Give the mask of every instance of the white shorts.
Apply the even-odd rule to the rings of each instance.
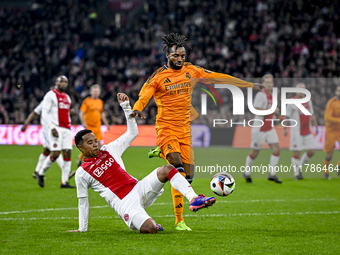
[[[43,136],[44,134],[45,142],[43,143],[43,147],[48,149],[49,151],[50,149],[50,145],[49,138],[50,140],[48,133],[49,135],[48,130],[46,127],[42,126]]]
[[[264,141],[269,145],[270,144],[279,143],[279,140],[275,129],[273,127],[271,130],[267,131],[260,131],[260,128],[252,128],[252,137],[251,148],[256,150],[260,150]]]
[[[56,129],[58,133],[58,137],[54,137],[51,130],[47,131],[49,135],[50,151],[73,150],[72,149],[72,134],[71,130],[66,128],[60,127],[56,127]]]
[[[312,134],[311,134],[304,136],[299,135],[301,134],[295,134],[291,133],[290,144],[290,148],[288,148],[292,151],[312,150],[316,148],[315,147],[314,138]]]
[[[134,231],[139,230],[143,224],[147,219],[152,218],[146,213],[145,209],[153,204],[156,199],[163,193],[163,189],[164,183],[160,182],[157,176],[158,167],[152,172],[136,184],[136,185],[127,196],[122,199],[116,211],[118,214],[124,221],[130,229]]]

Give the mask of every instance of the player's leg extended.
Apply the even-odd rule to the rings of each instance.
[[[37,178],[39,173],[39,171],[41,168],[44,162],[49,155],[50,154],[50,150],[49,149],[45,147],[43,150],[43,152],[39,155],[38,162],[36,166],[35,171],[33,174],[33,178]]]
[[[157,169],[157,176],[160,182],[165,182],[169,179],[171,186],[172,186],[177,190],[178,190],[188,199],[190,203],[189,207],[191,211],[196,211],[202,208],[204,208],[213,205],[216,201],[217,200],[213,197],[206,197],[202,195],[197,196],[197,195],[191,186],[185,178],[171,165],[167,165],[161,167]]]
[[[176,219],[175,223],[177,231],[178,230],[192,230],[184,224],[183,213],[183,195],[177,190],[172,186],[171,185],[171,190],[174,209]],[[174,153],[170,153],[167,155],[167,159],[169,163],[173,165],[183,177],[187,177],[186,176],[185,172],[180,153],[176,152]]]
[[[291,160],[291,164],[293,168],[294,173],[294,179],[297,180],[303,179],[301,171],[302,171],[301,167],[300,155],[301,151],[304,147],[304,140],[300,134],[293,131],[292,133],[291,131],[290,144],[289,150],[293,152],[293,154]]]
[[[325,140],[325,142],[323,150],[326,154],[326,157],[324,158],[323,163],[324,164],[323,169],[325,169],[324,176],[325,179],[330,179],[329,169],[329,165],[331,162],[333,155],[333,151],[334,153],[336,139],[334,136],[334,134],[330,134],[326,129]]]
[[[333,151],[328,151],[330,152],[327,152],[325,157],[323,161],[324,166],[323,169],[325,169],[324,176],[325,179],[329,179],[331,178],[329,172],[329,166],[331,162],[333,155]]]
[[[260,150],[256,149],[252,149],[250,153],[246,158],[245,170],[243,174],[247,183],[252,183],[251,174],[251,168],[255,159],[256,159],[260,152]]]
[[[190,134],[189,132],[184,138],[179,139],[181,153],[180,154],[180,159],[183,165],[185,175],[182,174],[190,184],[192,183],[194,175],[194,151],[191,145],[191,141]],[[173,188],[172,186],[172,193],[173,193],[175,197],[173,197],[175,214],[176,216],[176,229],[183,230],[190,230],[190,229],[184,222],[184,220],[182,216],[183,212],[183,195],[179,193],[178,189]],[[176,196],[181,199],[176,200]]]
[[[66,149],[62,151],[63,153],[64,162],[62,170],[61,184],[61,188],[75,188],[75,186],[72,186],[68,183],[69,177],[71,170],[71,151],[70,149]]]
[[[161,128],[157,130],[157,142],[161,150],[162,154],[166,156],[168,162],[171,164],[185,177],[185,173],[183,164],[180,152],[181,150],[178,138],[178,132],[171,130],[168,128]],[[186,230],[190,229],[185,224],[182,216],[183,214],[183,195],[177,190],[171,187],[172,198],[176,219],[175,224],[176,230]]]
[[[254,161],[258,155],[262,147],[262,145],[265,140],[265,133],[260,131],[260,128],[254,127],[253,127],[251,131],[252,135],[251,148],[252,149],[249,155],[246,157],[245,170],[243,174],[247,183],[252,183],[251,174],[251,168],[252,166]]]
[[[71,160],[72,142],[72,135],[71,130],[65,129],[64,128],[63,133],[62,147],[63,151],[64,163],[62,171],[61,186],[61,188],[75,188],[75,187],[70,185],[68,182],[71,171]]]
[[[315,153],[315,149],[310,149],[308,150],[303,154],[301,158],[300,163],[303,166],[305,164],[313,157]]]
[[[60,151],[52,151],[51,155],[46,158],[40,169],[38,173],[38,178],[37,178],[39,186],[44,187],[44,179],[45,173],[52,165],[59,156],[60,155]]]
[[[281,150],[279,144],[279,140],[275,129],[274,128],[269,131],[263,133],[265,133],[265,139],[267,143],[271,149],[272,150],[272,154],[270,158],[270,171],[269,175],[268,180],[273,181],[277,183],[282,183],[282,181],[277,178],[275,171],[275,167],[277,166],[279,159],[280,152]]]
[[[279,143],[274,143],[272,144],[268,144],[272,151],[272,155],[270,157],[270,171],[268,180],[273,181],[277,183],[282,183],[282,181],[277,178],[275,171],[275,167],[277,166],[279,159],[280,152],[280,148]]]
[[[302,171],[303,166],[314,156],[315,152],[315,147],[314,138],[312,134],[310,134],[308,135],[303,137],[302,142],[303,140],[302,144],[306,151],[302,156],[300,162],[300,171]],[[302,177],[302,174],[301,175]]]
[[[291,163],[293,167],[294,173],[294,178],[297,180],[303,179],[300,167],[301,163],[300,162],[300,151],[293,151],[293,154],[291,159]]]

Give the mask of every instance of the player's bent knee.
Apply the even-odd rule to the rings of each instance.
[[[168,180],[168,175],[170,171],[174,168],[173,165],[172,165],[168,164],[170,165],[165,165],[158,168],[157,172],[157,176],[159,180],[163,183],[167,182]]]
[[[159,168],[160,170],[161,171],[165,173],[167,176],[168,174],[174,167],[173,165],[169,164],[167,165],[165,165]]]
[[[142,225],[140,229],[140,233],[145,233],[156,234],[157,232],[157,227],[155,221],[151,218],[150,218],[146,220]]]
[[[308,150],[307,153],[308,156],[311,157],[315,154],[315,150]]]
[[[55,161],[59,156],[60,154],[60,151],[52,151],[51,156]]]
[[[281,148],[276,148],[274,149],[273,150],[273,154],[280,155],[281,150],[279,149]]]

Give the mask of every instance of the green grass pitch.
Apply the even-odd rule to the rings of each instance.
[[[304,173],[305,179],[300,181],[293,180],[293,173],[278,173],[284,182],[280,185],[266,180],[267,174],[254,174],[254,184],[247,184],[240,173],[231,174],[236,178],[236,187],[234,193],[227,197],[217,197],[216,205],[195,213],[189,212],[187,200],[184,207],[184,218],[193,231],[189,232],[179,232],[174,229],[174,218],[169,184],[166,184],[164,194],[146,211],[166,230],[156,235],[143,235],[129,230],[125,224],[98,194],[90,190],[90,212],[88,233],[66,233],[66,230],[78,229],[76,189],[60,189],[61,172],[55,163],[46,174],[45,188],[40,188],[32,175],[39,155],[42,150],[41,146],[0,146],[0,170],[1,174],[0,195],[0,254],[186,254],[338,254],[340,247],[340,179],[335,172],[331,173],[332,180],[324,180],[321,173]],[[244,164],[249,149],[236,149],[223,147],[195,148],[196,165],[234,165],[238,168]],[[131,175],[139,179],[145,176],[158,166],[166,163],[161,159],[147,159],[147,153],[150,148],[142,147],[131,147],[123,155],[126,168]],[[198,173],[192,185],[198,194],[213,195],[209,187],[210,175]],[[268,164],[270,150],[263,150],[254,165]],[[279,164],[289,166],[291,154],[288,150],[282,150]],[[309,163],[314,164],[322,163],[324,155],[323,151],[318,151]],[[78,151],[74,148],[72,158],[74,170]],[[333,163],[339,158],[336,150]]]

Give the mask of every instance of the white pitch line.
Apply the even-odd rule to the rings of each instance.
[[[198,213],[196,214],[191,214],[183,215],[183,217],[228,217],[251,216],[274,216],[297,215],[317,215],[324,214],[322,215],[329,214],[340,214],[340,211],[323,211],[315,212],[311,211],[313,212],[289,212],[267,213],[245,213],[223,214],[204,214],[202,215]],[[40,218],[34,217],[32,218],[0,218],[0,221],[4,221],[35,220],[78,220],[78,217],[46,217]],[[92,219],[99,218],[106,219],[119,218],[121,217],[115,216],[94,216],[89,218]],[[151,215],[151,217],[156,218],[171,218],[175,216],[171,214],[172,215]]]
[[[221,203],[254,203],[273,202],[303,202],[322,201],[332,201],[339,200],[336,198],[312,198],[310,199],[290,199],[292,200],[286,199],[273,199],[255,200],[237,200],[233,201],[223,200],[219,200],[216,202]],[[172,206],[172,203],[155,203],[152,205],[166,205],[171,204]]]
[[[309,199],[290,199],[292,200],[286,199],[274,199],[254,200],[241,200],[233,201],[223,200],[219,200],[218,203],[253,203],[274,202],[302,202],[323,201],[332,201],[339,200],[336,198],[313,198]],[[78,207],[74,207],[70,208],[55,208],[37,209],[18,211],[16,211],[0,212],[0,215],[14,214],[21,213],[39,212],[54,211],[79,210],[78,209]],[[167,202],[165,203],[154,203],[153,206],[172,205],[172,203]],[[102,206],[90,206],[91,209],[101,208],[105,208],[110,206],[108,205],[104,205]]]
[[[77,207],[73,207],[71,208],[52,208],[40,209],[26,210],[20,211],[16,211],[0,212],[0,215],[9,214],[24,213],[37,212],[54,211],[59,211],[72,210],[76,210],[79,208]],[[107,205],[103,205],[105,206],[91,206],[91,208],[101,208],[110,207]]]

